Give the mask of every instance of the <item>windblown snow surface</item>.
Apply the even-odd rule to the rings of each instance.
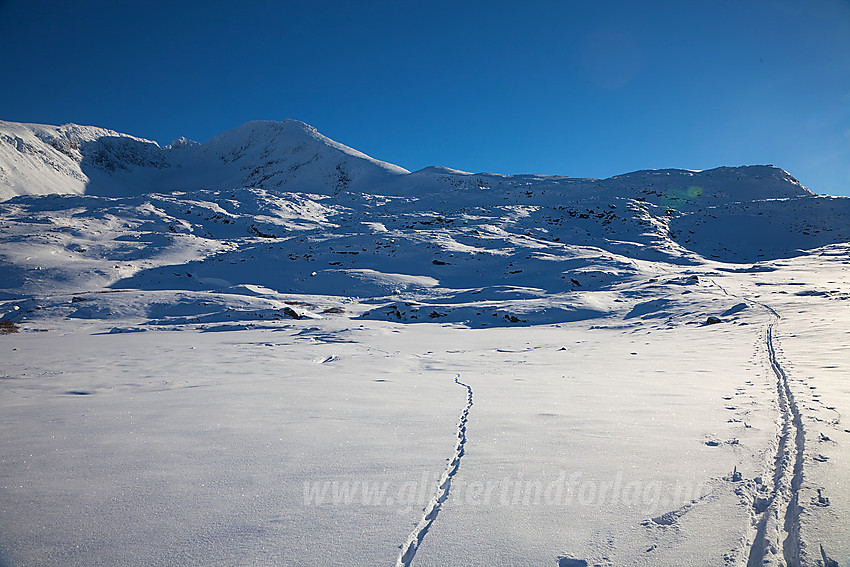
[[[411,173],[330,140],[301,122],[252,122],[200,145],[181,138],[168,147],[101,128],[0,123],[0,546],[1,566],[254,565],[829,566],[850,566],[850,359],[850,200],[815,195],[773,166],[643,171],[602,180],[470,173],[435,167]]]

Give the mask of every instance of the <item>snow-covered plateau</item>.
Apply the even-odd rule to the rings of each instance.
[[[850,566],[850,199],[817,195],[774,166],[722,167],[706,171],[649,170],[603,179],[469,173],[437,166],[410,173],[329,139],[299,121],[246,123],[201,145],[182,138],[167,146],[97,127],[0,124],[0,567],[37,566],[295,565],[408,566]]]

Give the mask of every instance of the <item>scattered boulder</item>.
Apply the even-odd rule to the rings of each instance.
[[[0,321],[0,335],[4,335],[11,334],[19,332],[19,326],[12,321],[8,320]]]

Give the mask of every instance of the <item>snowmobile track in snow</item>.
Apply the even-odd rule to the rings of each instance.
[[[778,401],[782,421],[775,460],[772,491],[767,506],[757,523],[757,532],[750,548],[747,566],[782,565],[789,567],[798,567],[800,563],[799,514],[798,497],[803,478],[804,436],[802,417],[791,390],[788,377],[776,355],[774,331],[780,316],[773,308],[758,303],[770,312],[773,318],[766,331],[766,346],[770,366],[776,378]]]
[[[467,403],[460,416],[457,426],[457,440],[454,453],[440,479],[435,495],[425,509],[423,517],[409,536],[401,548],[401,552],[395,567],[409,567],[413,560],[418,549],[436,518],[443,504],[448,498],[452,479],[459,469],[461,459],[464,454],[464,447],[466,440],[466,426],[469,412],[473,404],[473,393],[470,386],[459,381],[460,374],[454,378],[455,383],[467,389]]]

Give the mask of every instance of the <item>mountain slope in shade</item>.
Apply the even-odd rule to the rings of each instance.
[[[108,175],[133,168],[158,169],[168,166],[158,145],[154,142],[118,133],[108,129],[70,124],[62,126],[17,123],[0,121],[0,199],[5,200],[17,195],[23,195],[83,193],[91,188],[92,181],[85,171],[99,170]]]

